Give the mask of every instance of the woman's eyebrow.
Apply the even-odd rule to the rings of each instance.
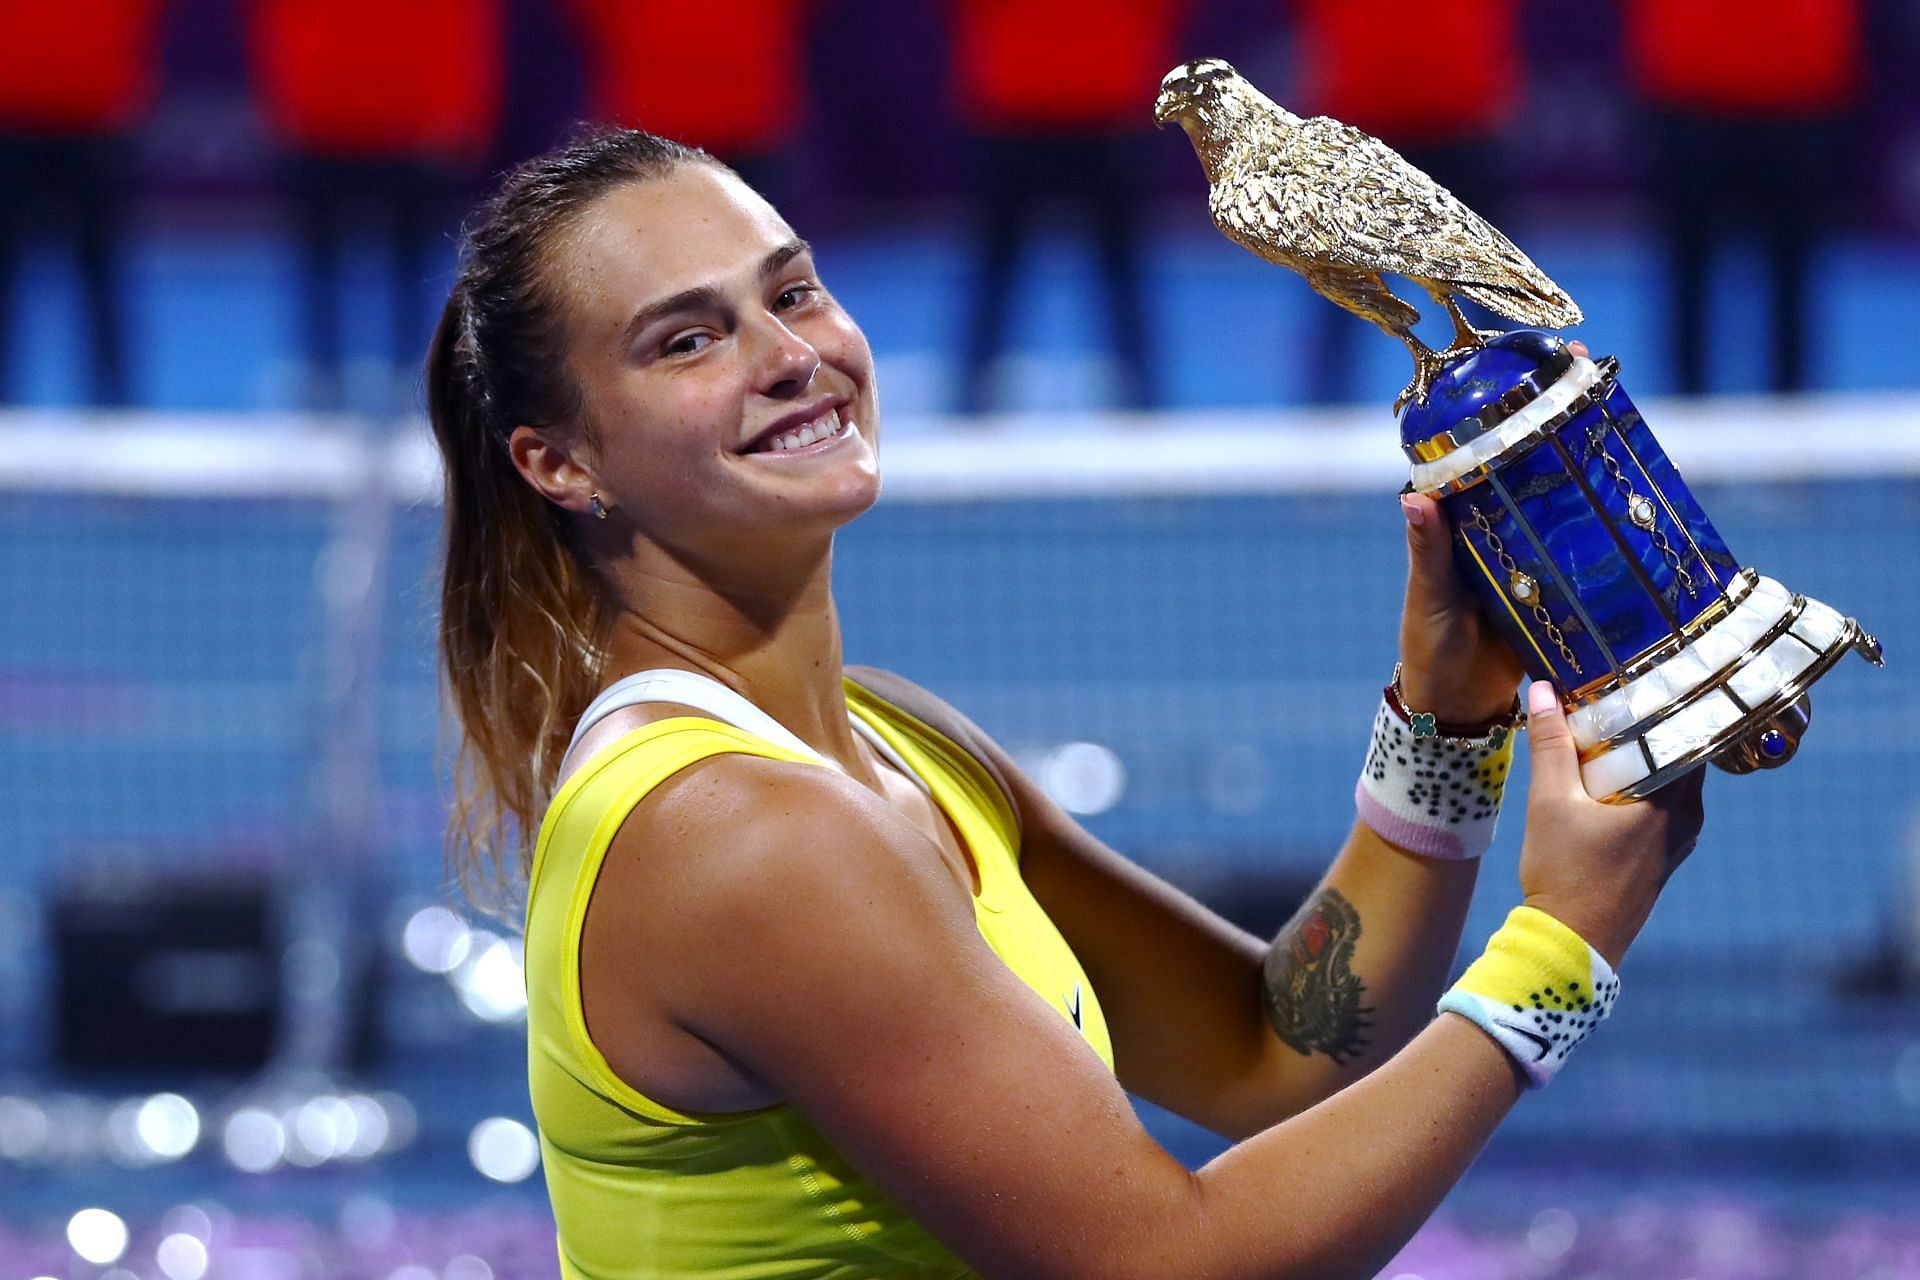
[[[657,320],[677,313],[719,308],[723,304],[722,295],[716,287],[702,284],[648,304],[639,309],[624,328],[622,340],[628,342]],[[762,280],[772,277],[796,257],[811,253],[811,245],[803,239],[796,239],[774,250],[763,259],[756,274]]]
[[[759,271],[759,277],[763,280],[775,274],[795,257],[811,253],[812,249],[811,245],[803,239],[797,238],[771,252],[762,262]]]
[[[635,312],[620,336],[621,342],[632,342],[649,324],[682,311],[709,311],[721,306],[720,291],[709,284],[702,284],[650,303]]]

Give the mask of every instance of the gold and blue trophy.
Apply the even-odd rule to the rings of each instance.
[[[1534,678],[1553,680],[1565,698],[1588,792],[1600,798],[1638,799],[1708,759],[1735,773],[1778,766],[1793,756],[1811,715],[1807,689],[1851,649],[1880,664],[1880,645],[1853,620],[1742,565],[1712,525],[1618,381],[1616,360],[1576,357],[1560,339],[1536,329],[1500,335],[1446,366],[1431,387],[1401,412],[1402,444],[1412,463],[1411,487],[1438,499],[1454,530],[1456,556],[1496,625]]]
[[[1587,358],[1551,332],[1582,320],[1579,307],[1505,237],[1379,140],[1330,118],[1293,116],[1215,58],[1176,67],[1163,81],[1154,119],[1185,128],[1208,175],[1212,218],[1231,240],[1302,275],[1322,295],[1404,341],[1415,359],[1415,375],[1396,405],[1412,491],[1434,496],[1452,526],[1457,559],[1492,620],[1533,678],[1551,680],[1563,694],[1589,794],[1616,802],[1642,798],[1709,759],[1735,773],[1783,765],[1795,753],[1812,714],[1807,690],[1851,649],[1881,666],[1881,646],[1857,622],[1742,565],[1716,531],[1619,382],[1617,360]],[[1436,351],[1411,332],[1420,313],[1387,289],[1386,273],[1411,280],[1447,311],[1455,332],[1450,346]],[[1532,327],[1502,333],[1476,330],[1459,308],[1458,296]]]

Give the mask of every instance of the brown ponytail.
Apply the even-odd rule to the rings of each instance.
[[[464,229],[459,274],[434,336],[426,367],[428,412],[445,467],[445,514],[439,645],[442,673],[460,727],[448,843],[449,862],[468,895],[483,904],[502,905],[527,871],[540,813],[549,799],[572,727],[599,684],[608,611],[603,585],[583,559],[566,512],[546,500],[518,473],[507,450],[508,437],[521,424],[577,433],[591,442],[591,424],[567,367],[562,302],[548,259],[584,209],[615,187],[660,176],[683,162],[713,163],[704,153],[640,131],[610,130],[589,134],[515,170]]]

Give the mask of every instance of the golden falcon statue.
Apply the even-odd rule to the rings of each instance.
[[[1328,117],[1299,118],[1265,96],[1221,59],[1203,59],[1178,66],[1164,78],[1154,110],[1156,124],[1178,122],[1190,137],[1210,183],[1209,210],[1222,233],[1263,258],[1301,273],[1318,293],[1406,342],[1415,360],[1415,375],[1394,406],[1396,411],[1410,398],[1421,400],[1449,358],[1475,349],[1492,334],[1474,330],[1453,299],[1456,293],[1526,325],[1560,329],[1583,320],[1579,306],[1501,233],[1380,140]],[[1411,332],[1420,312],[1390,291],[1381,274],[1406,276],[1447,309],[1455,330],[1453,345],[1437,353]]]

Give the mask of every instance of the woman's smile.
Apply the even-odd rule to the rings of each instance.
[[[825,410],[796,424],[790,418],[768,428],[757,436],[740,452],[744,455],[784,461],[791,458],[816,456],[834,450],[858,436],[858,426],[851,416],[844,415],[840,405],[829,405]]]
[[[768,422],[753,433],[736,452],[749,453],[778,448],[788,448],[810,443],[837,428],[837,421],[830,421],[830,415],[836,415],[848,406],[848,397],[827,395],[819,397]]]

